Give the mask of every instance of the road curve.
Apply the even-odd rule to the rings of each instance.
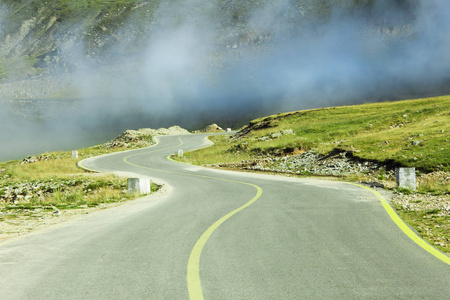
[[[167,184],[169,192],[161,195],[145,197],[113,209],[93,214],[20,239],[0,244],[0,299],[447,299],[450,294],[450,265],[444,261],[449,257],[440,253],[442,260],[419,245],[404,233],[391,218],[379,200],[371,191],[345,183],[213,170],[181,164],[167,159],[177,149],[191,150],[208,144],[204,135],[160,137],[160,142],[154,147],[92,158],[81,162],[84,167],[99,171],[118,171],[135,176],[147,176]]]

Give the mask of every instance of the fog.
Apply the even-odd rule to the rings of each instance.
[[[255,117],[292,110],[392,100],[449,93],[450,55],[449,21],[446,12],[450,11],[450,2],[443,0],[412,0],[411,9],[405,10],[397,1],[379,0],[371,11],[341,9],[332,11],[325,18],[314,13],[316,1],[265,1],[245,14],[243,19],[230,19],[227,13],[228,5],[241,1],[212,1],[186,0],[182,6],[178,3],[162,3],[157,12],[157,23],[148,35],[144,52],[123,60],[119,67],[103,67],[83,59],[73,62],[78,68],[72,71],[71,79],[81,99],[63,108],[59,107],[39,120],[25,120],[19,115],[11,114],[11,101],[0,102],[1,133],[3,141],[0,158],[53,149],[65,149],[108,139],[129,128],[170,126],[175,124],[192,129],[214,122],[224,127],[240,126]],[[72,59],[83,57],[83,47],[79,47],[77,55],[71,54]]]

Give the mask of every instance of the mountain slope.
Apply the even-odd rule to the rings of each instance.
[[[415,167],[422,172],[441,171],[450,172],[450,124],[448,120],[450,113],[450,96],[351,106],[335,107],[278,114],[258,119],[252,121],[232,138],[215,137],[216,146],[186,155],[187,159],[200,164],[213,164],[228,162],[237,163],[242,160],[263,159],[267,156],[280,157],[275,161],[260,162],[270,168],[282,163],[285,156],[299,155],[312,150],[324,157],[341,153],[368,162],[377,162],[384,168],[389,170],[396,166]],[[300,165],[296,170],[294,164],[289,171],[301,171]]]
[[[261,42],[277,33],[290,27],[294,29],[312,18],[324,21],[336,11],[364,12],[369,21],[375,22],[376,18],[371,16],[376,6],[370,1],[314,1],[298,0],[285,4],[276,5],[266,0],[259,1],[219,0],[206,4],[201,1],[172,1],[168,3],[158,0],[81,0],[77,1],[59,0],[50,1],[38,0],[24,0],[20,1],[2,0],[0,4],[0,79],[6,77],[21,78],[25,75],[47,74],[56,71],[71,71],[85,60],[96,63],[114,64],[122,58],[144,51],[157,26],[170,27],[175,23],[182,24],[195,15],[198,23],[208,18],[208,27],[212,18],[215,22],[215,42],[221,44],[223,48],[239,47]],[[399,1],[402,10],[409,16],[412,10],[410,1]],[[392,23],[393,19],[386,21],[387,16],[383,22]],[[268,10],[273,10],[273,15],[267,14]],[[262,18],[256,17],[260,13]]]

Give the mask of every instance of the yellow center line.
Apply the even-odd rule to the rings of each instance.
[[[365,186],[353,183],[349,183],[349,184],[363,188],[372,192],[380,201],[386,211],[391,218],[400,229],[413,241],[418,245],[431,254],[445,263],[450,265],[450,257],[441,252],[429,244],[419,236],[401,219],[383,196],[377,191]]]
[[[252,204],[262,196],[262,190],[259,186],[242,182],[238,183],[246,184],[252,186],[257,189],[256,195],[248,202],[242,206],[234,210],[221,218],[208,228],[201,236],[196,243],[194,247],[191,252],[188,263],[187,272],[187,282],[189,294],[190,299],[195,300],[200,300],[204,299],[201,285],[200,274],[200,259],[202,251],[207,241],[212,234],[219,226],[230,218],[234,215],[243,210]]]
[[[82,165],[82,161],[85,160],[84,158],[83,160],[79,161],[78,161],[76,165],[80,168],[91,172],[101,173],[102,171],[91,169],[86,167]],[[149,148],[151,148],[156,146],[159,144],[159,140],[155,138],[156,142],[155,144],[148,147]],[[105,154],[98,156],[97,157],[109,155],[121,153],[123,152],[118,152],[116,153],[111,153]],[[144,154],[150,153],[157,152],[165,149],[161,149],[159,150],[147,152]],[[128,157],[135,156],[133,155],[132,155]],[[166,149],[170,149],[171,148],[166,148]],[[127,150],[130,151],[134,151],[132,150]],[[124,160],[127,158],[128,158],[127,156]],[[182,144],[181,142],[180,146]]]
[[[262,188],[256,185],[246,182],[220,178],[202,175],[171,171],[156,169],[143,166],[132,163],[127,160],[128,158],[169,149],[174,147],[167,148],[155,151],[131,155],[124,158],[123,161],[131,165],[142,168],[162,172],[190,176],[223,181],[247,185],[256,189],[256,195],[249,201],[243,205],[227,214],[211,225],[199,238],[191,251],[187,267],[187,283],[190,300],[204,300],[200,277],[200,260],[201,254],[206,243],[215,230],[226,221],[234,215],[248,207],[260,198],[262,194]],[[166,158],[174,162],[181,163],[172,159],[170,155]],[[180,144],[176,146],[177,147],[183,144],[181,138],[179,138]]]
[[[234,215],[248,207],[260,198],[262,194],[262,189],[258,186],[247,182],[225,179],[202,175],[178,172],[156,169],[143,166],[131,163],[127,159],[131,157],[157,152],[181,146],[183,143],[180,137],[180,144],[176,146],[149,152],[136,154],[125,157],[123,161],[128,164],[141,168],[168,173],[205,178],[242,184],[254,187],[257,191],[255,196],[251,200],[240,207],[230,212],[211,225],[199,238],[191,251],[187,268],[187,283],[190,300],[203,300],[204,298],[201,284],[200,273],[200,260],[203,249],[207,241],[217,228]],[[363,188],[373,193],[380,201],[387,213],[395,223],[412,241],[437,258],[450,266],[450,257],[441,252],[426,242],[413,231],[406,224],[396,213],[383,196],[378,192],[368,187],[362,185],[351,183],[347,183],[349,184]],[[166,158],[174,162],[181,163],[171,159],[170,155]]]
[[[168,172],[164,170],[160,170],[152,168],[145,167],[140,165],[134,164],[128,161],[128,158],[142,155],[147,154],[159,152],[165,150],[171,149],[183,145],[183,140],[182,142],[181,137],[179,137],[180,144],[173,146],[157,150],[148,152],[135,154],[128,156],[123,159],[124,162],[130,165],[136,166],[136,167],[159,171]]]

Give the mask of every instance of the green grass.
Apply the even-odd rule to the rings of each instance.
[[[131,148],[116,148],[107,150],[101,145],[79,150],[79,160],[71,159],[71,152],[64,151],[40,154],[40,158],[44,156],[45,160],[23,164],[19,161],[0,162],[0,195],[5,195],[5,188],[10,187],[15,189],[20,188],[21,184],[27,183],[31,185],[35,185],[39,184],[42,195],[34,194],[28,200],[19,200],[18,204],[5,203],[1,204],[1,209],[15,209],[17,210],[43,208],[54,206],[60,209],[72,209],[97,206],[102,203],[113,203],[125,201],[135,198],[137,195],[130,195],[126,192],[127,188],[127,184],[126,179],[122,179],[111,175],[92,176],[92,174],[77,167],[76,163],[80,160],[89,157],[124,150],[128,150]],[[152,183],[151,190],[154,192],[159,189],[158,185]]]
[[[285,113],[252,120],[247,127],[242,130],[243,136],[237,140],[227,135],[209,137],[216,144],[211,147],[191,152],[185,153],[183,158],[175,158],[185,162],[199,165],[227,163],[236,163],[269,155],[273,156],[300,153],[301,151],[314,150],[325,155],[337,148],[344,150],[357,150],[354,155],[363,159],[387,162],[399,166],[416,167],[419,174],[435,171],[450,172],[450,96],[431,98],[328,108]],[[397,212],[407,223],[416,229],[423,238],[443,251],[450,253],[449,242],[450,238],[449,233],[450,219],[449,215],[443,216],[439,209],[412,211],[396,205]],[[432,179],[419,183],[418,193],[426,193],[448,197],[450,193],[450,184],[447,179],[430,177]],[[365,174],[357,174],[342,178],[348,181],[366,181]],[[272,138],[272,134],[291,129],[295,134]],[[386,174],[381,170],[377,175],[379,180],[386,180]],[[402,189],[396,191],[409,195],[415,192]],[[416,140],[420,141],[419,146],[411,143]]]
[[[436,209],[424,211],[413,211],[402,208],[401,205],[394,205],[401,218],[407,222],[411,226],[427,241],[444,252],[450,253],[450,245],[448,241],[450,241],[450,215],[439,215],[440,210]]]
[[[216,145],[209,149],[205,149],[186,154],[185,160],[198,164],[205,164],[225,162],[237,162],[243,159],[250,159],[262,154],[288,153],[297,150],[308,150],[313,149],[323,154],[330,153],[333,149],[356,150],[355,154],[362,159],[382,161],[391,161],[400,166],[415,167],[422,172],[427,172],[439,170],[450,172],[450,96],[443,97],[338,107],[301,111],[274,115],[254,120],[250,122],[249,126],[252,130],[242,138],[238,140],[222,137],[211,137]],[[292,128],[294,135],[284,135],[276,139],[262,140],[272,134]],[[419,145],[412,145],[415,140],[420,141]]]

